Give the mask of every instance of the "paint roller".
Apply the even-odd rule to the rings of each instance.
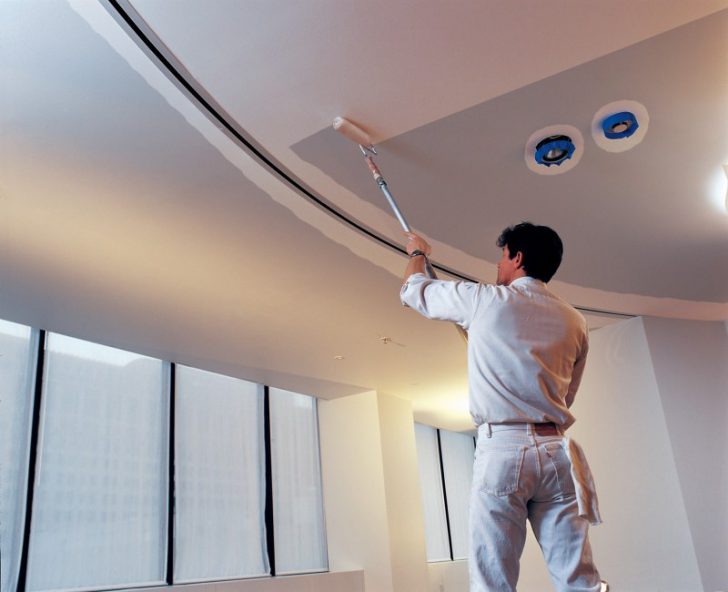
[[[403,230],[408,233],[412,231],[406,221],[389,189],[388,185],[375,162],[372,155],[377,155],[376,150],[368,134],[361,128],[343,117],[336,117],[333,122],[333,128],[358,146],[367,163],[369,169],[393,211]],[[425,255],[425,268],[426,274],[429,278],[436,279],[437,277],[428,258]],[[456,325],[457,330],[467,343],[467,333],[461,326]]]

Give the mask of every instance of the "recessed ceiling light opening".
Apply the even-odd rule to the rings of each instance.
[[[575,146],[570,137],[563,135],[555,135],[543,139],[537,144],[535,157],[538,164],[547,166],[560,165],[565,161],[571,158],[575,150]]]
[[[606,138],[614,140],[618,139],[627,138],[633,135],[640,126],[634,114],[627,111],[623,111],[605,118],[602,123],[602,129]]]
[[[584,149],[583,137],[580,131],[572,125],[564,124],[553,124],[537,130],[531,134],[526,143],[524,151],[524,159],[527,167],[533,172],[540,175],[558,175],[568,172],[578,164],[582,156]]]
[[[647,132],[649,125],[649,116],[645,106],[634,100],[618,100],[603,106],[594,115],[591,128],[592,136],[597,146],[608,152],[615,153],[624,152],[641,143]]]

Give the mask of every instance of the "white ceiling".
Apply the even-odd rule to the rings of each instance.
[[[366,173],[355,149],[329,128],[334,115],[349,116],[366,125],[383,148],[379,162],[411,223],[435,241],[435,259],[454,270],[487,280],[494,279],[495,236],[504,225],[526,218],[554,225],[565,238],[567,257],[555,290],[580,306],[617,312],[713,319],[728,317],[726,275],[728,216],[705,187],[728,156],[728,21],[727,2],[386,2],[174,2],[135,0],[133,6],[156,37],[246,136],[323,200],[376,233],[401,245],[398,227]],[[320,396],[331,397],[372,389],[412,399],[419,419],[454,429],[468,428],[464,347],[451,326],[423,321],[397,303],[403,256],[321,209],[237,145],[167,78],[105,3],[76,0],[69,2],[1,2],[0,19],[11,24],[0,41],[0,126],[0,317]],[[551,123],[569,123],[583,130],[587,147],[577,169],[555,178],[532,175],[522,160],[523,144],[532,131]],[[592,114],[602,105],[622,97],[641,101],[651,114],[646,140],[632,151],[616,155],[600,151],[587,135]],[[591,315],[590,325],[597,327],[607,317]]]

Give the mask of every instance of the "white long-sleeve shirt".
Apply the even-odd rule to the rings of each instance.
[[[584,368],[588,347],[587,325],[583,316],[572,306],[548,290],[544,282],[530,277],[519,278],[506,287],[459,281],[433,280],[418,272],[410,276],[401,289],[401,302],[428,318],[451,321],[468,330],[468,359],[470,412],[475,424],[519,422],[553,422],[566,429],[576,420],[570,411]]]

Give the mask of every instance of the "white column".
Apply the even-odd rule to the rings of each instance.
[[[412,406],[409,400],[378,394],[383,461],[391,554],[393,568],[392,575],[395,592],[413,592],[427,589],[428,579],[424,525],[424,515],[422,506]]]
[[[427,566],[412,409],[409,401],[372,392],[319,402],[319,416],[324,500],[330,571],[364,569],[366,592],[408,592],[427,589]]]

